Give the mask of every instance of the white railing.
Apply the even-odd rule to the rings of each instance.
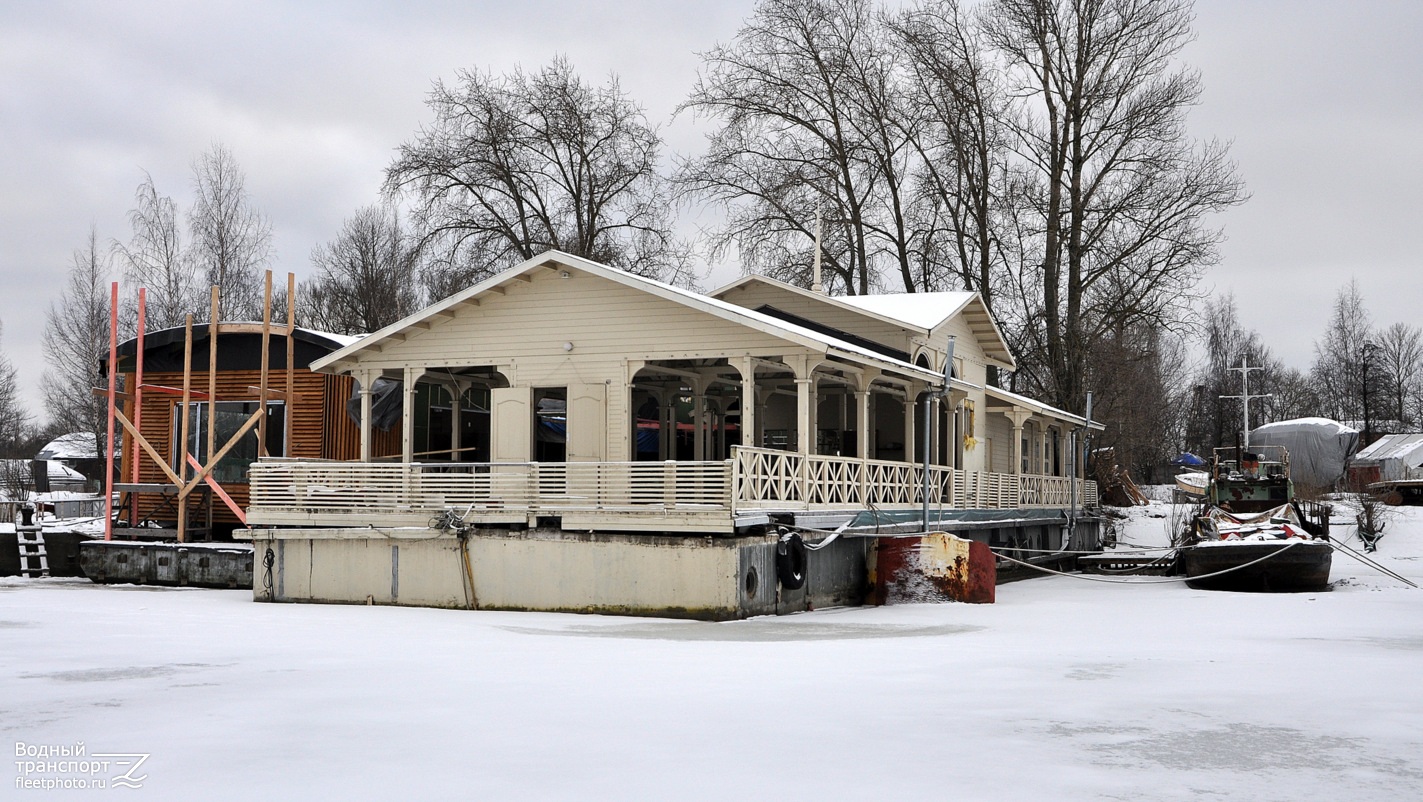
[[[312,517],[342,517],[374,511],[432,515],[446,509],[471,509],[472,513],[557,513],[568,510],[633,510],[650,507],[665,508],[729,509],[730,465],[722,462],[655,462],[501,463],[375,463],[265,459],[251,466],[250,507],[260,521],[263,511],[300,510]]]
[[[772,449],[735,447],[732,460],[712,462],[443,463],[369,463],[266,458],[251,466],[249,520],[256,525],[278,524],[423,523],[444,509],[470,510],[471,520],[514,520],[571,513],[651,517],[721,515],[729,523],[736,512],[784,510],[917,509],[923,502],[923,468],[912,463],[827,456],[808,456]],[[951,509],[1065,508],[1070,504],[1071,489],[1068,478],[977,472],[930,466],[929,503]],[[1078,485],[1078,505],[1096,503],[1096,483],[1085,482]]]
[[[764,448],[738,447],[734,448],[733,505],[736,509],[842,509],[853,508],[904,509],[915,508],[924,502],[923,466],[902,462],[800,454]],[[1002,474],[959,470],[943,466],[930,466],[929,503],[957,509],[1066,508],[1071,502],[1071,482],[1065,477]],[[1078,504],[1096,501],[1096,487],[1094,482],[1079,483]]]

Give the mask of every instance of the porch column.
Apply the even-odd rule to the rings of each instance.
[[[659,459],[665,461],[672,459],[675,452],[675,417],[672,412],[675,408],[675,392],[669,393],[665,387],[655,393],[658,407]]]
[[[1009,418],[1013,425],[1013,447],[1014,461],[1012,474],[1022,475],[1022,432],[1023,424],[1030,418],[1032,413],[1028,410],[1019,408],[1011,408],[1002,412]]]
[[[904,425],[904,443],[902,460],[906,462],[915,462],[915,437],[916,429],[915,420],[917,416],[917,393],[911,384],[906,390],[906,397],[903,403]]]
[[[705,384],[702,379],[692,380],[693,406],[692,412],[693,424],[693,460],[702,461],[706,459],[706,411]]]
[[[415,383],[418,376],[423,375],[423,370],[412,367],[406,367],[403,372],[402,441],[402,462],[408,464],[413,462],[413,440]]]
[[[466,385],[462,382],[454,381],[449,388],[452,395],[451,412],[451,462],[460,462],[461,452],[462,416],[463,398]]]
[[[930,406],[928,418],[931,423],[931,432],[930,436],[931,448],[931,456],[930,460],[932,464],[943,464],[941,438],[932,431],[934,427],[941,427],[940,415],[942,410],[940,396],[936,393],[932,393],[929,402]]]
[[[812,414],[814,405],[814,392],[813,379],[809,377],[803,378],[797,376],[795,380],[797,391],[797,410],[798,440],[797,451],[803,455],[809,455],[814,453],[813,428]]]
[[[359,459],[363,462],[370,462],[372,458],[372,386],[376,373],[373,369],[352,372],[359,386],[360,409],[359,436]]]
[[[755,436],[757,421],[757,396],[755,384],[755,360],[748,356],[736,361],[741,381],[741,412],[739,426],[741,444],[745,446],[759,446],[759,440]]]
[[[855,393],[856,439],[856,449],[857,457],[861,459],[868,459],[870,455],[870,436],[872,428],[870,424],[870,393],[868,389],[857,389]]]

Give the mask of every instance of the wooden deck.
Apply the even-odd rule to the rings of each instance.
[[[277,459],[264,459],[252,466],[249,526],[424,526],[446,509],[465,512],[467,521],[482,524],[532,524],[542,517],[559,517],[567,530],[731,533],[739,517],[791,512],[917,509],[922,506],[922,467],[908,463],[798,454],[776,450],[738,447],[730,460],[693,462],[451,463],[373,463]],[[933,465],[930,478],[930,504],[951,509],[1066,508],[1071,497],[1068,478],[971,472]],[[1078,505],[1096,504],[1096,484],[1087,481],[1078,485]]]

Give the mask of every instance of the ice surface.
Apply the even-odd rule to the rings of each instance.
[[[0,745],[85,743],[88,752],[151,753],[138,799],[574,799],[1403,800],[1423,799],[1423,594],[1338,554],[1331,592],[1271,595],[1194,591],[1181,584],[1106,584],[1059,576],[1003,585],[995,605],[922,605],[834,610],[721,624],[607,617],[352,606],[257,604],[248,592],[94,585],[82,580],[0,579]],[[1374,556],[1423,585],[1423,508],[1399,509]],[[1147,546],[1166,543],[1174,510],[1166,503],[1131,509],[1120,539]],[[14,777],[0,777],[5,799],[92,799],[93,791],[14,790]],[[1335,536],[1350,534],[1340,517]]]

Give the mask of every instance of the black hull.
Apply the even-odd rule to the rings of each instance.
[[[1304,543],[1288,548],[1290,541],[1247,543],[1216,546],[1197,546],[1181,548],[1180,557],[1188,586],[1197,589],[1254,592],[1326,590],[1328,586],[1333,549],[1324,543]],[[1192,579],[1231,569],[1257,560],[1261,561],[1242,569],[1204,579]]]

